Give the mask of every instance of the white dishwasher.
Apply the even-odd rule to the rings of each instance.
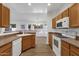
[[[21,50],[22,46],[21,48],[22,44],[21,46],[22,42],[22,38],[19,38],[15,40],[12,42],[12,56],[19,56],[21,54]]]

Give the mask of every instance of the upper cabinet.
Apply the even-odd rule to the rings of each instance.
[[[62,19],[62,13],[60,14],[56,17],[58,21],[59,20]]]
[[[65,10],[62,14],[63,19],[65,17],[69,17],[69,9]]]
[[[9,25],[10,20],[9,22],[10,19],[10,9],[5,6],[2,4],[0,4],[0,27],[8,27]]]
[[[69,8],[69,13],[70,23],[70,27],[73,28],[78,28],[79,26],[79,4],[75,4]]]
[[[56,28],[56,19],[58,18],[54,18],[53,20],[52,18],[52,28]]]
[[[58,18],[56,20],[52,20],[52,22],[55,22],[55,24],[57,23],[56,22],[56,21],[64,18],[65,17],[69,17],[69,28],[79,28],[79,3],[75,3],[77,4],[74,4],[63,12],[56,17],[54,18]],[[55,25],[52,25],[53,28],[56,28],[56,25]]]

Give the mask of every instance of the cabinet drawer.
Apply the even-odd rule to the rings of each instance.
[[[61,46],[69,49],[69,44],[66,42],[62,40],[61,45]]]
[[[9,43],[0,47],[0,53],[8,49],[9,48],[11,48],[11,44]]]
[[[79,56],[79,48],[76,47],[72,45],[70,47],[70,51],[73,52]]]

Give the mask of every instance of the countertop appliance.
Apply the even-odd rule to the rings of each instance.
[[[65,17],[61,19],[57,21],[56,22],[56,28],[69,28],[69,17]]]

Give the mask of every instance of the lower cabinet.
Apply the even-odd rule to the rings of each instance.
[[[24,36],[22,39],[22,51],[26,51],[25,50],[30,48],[31,46],[31,41],[30,36]]]
[[[6,44],[0,47],[0,56],[11,56],[12,54],[12,43],[7,43],[9,44]]]
[[[70,45],[70,56],[79,56],[79,48],[72,45]]]
[[[64,56],[69,56],[69,44],[67,42],[63,41],[61,43],[61,55]]]
[[[35,47],[35,35],[28,35],[30,36],[26,36],[22,37],[22,52],[30,48]]]
[[[53,37],[52,39],[53,35],[50,31],[49,33],[48,36],[49,40],[48,38],[48,43],[51,48],[53,47],[52,43],[54,43],[52,41]]]
[[[35,46],[35,35],[32,35],[31,38],[31,47],[34,48]]]
[[[61,55],[64,56],[79,56],[79,47],[77,47],[64,41],[62,39],[61,44]]]

